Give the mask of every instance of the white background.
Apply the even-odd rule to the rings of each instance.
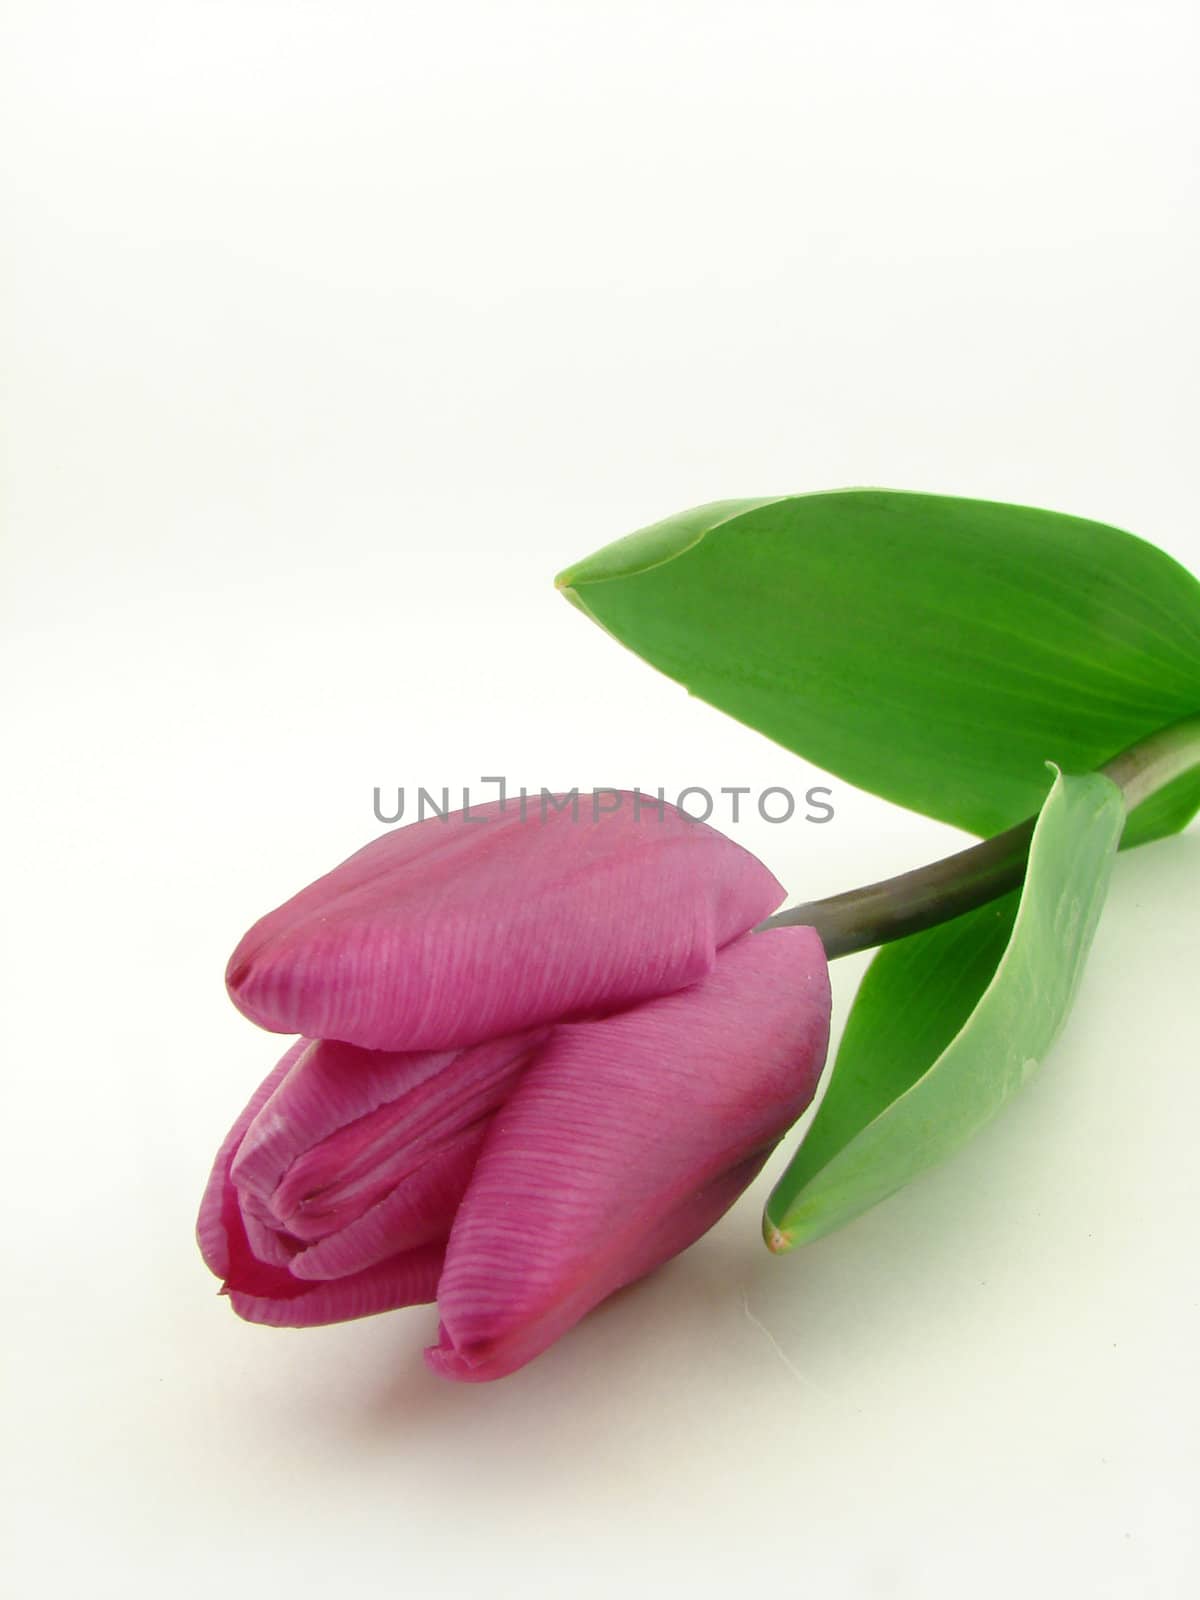
[[[622,532],[709,498],[872,483],[1039,503],[1131,527],[1196,567],[1197,16],[1190,3],[1019,3],[311,3],[17,0],[4,8],[7,827],[3,1334],[8,1349],[3,1505],[13,1595],[547,1595],[1178,1596],[1196,1581],[1189,1524],[1197,1496],[1196,831],[1122,859],[1069,1032],[1026,1094],[967,1153],[843,1232],[778,1261],[757,1240],[765,1179],[705,1241],[500,1385],[456,1388],[425,1372],[431,1307],[303,1334],[244,1326],[217,1297],[190,1238],[210,1155],[275,1051],[224,999],[223,961],[248,922],[373,835],[372,786],[463,784],[498,771],[526,784],[808,784],[820,775],[656,677],[553,594],[553,572]],[[802,899],[897,871],[954,848],[958,835],[835,785],[836,823],[736,829]],[[862,961],[836,965],[838,1029]]]

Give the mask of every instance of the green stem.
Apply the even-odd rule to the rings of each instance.
[[[760,925],[764,928],[792,925],[815,927],[830,959],[897,940],[949,920],[1012,891],[1022,883],[1036,818],[1031,817],[998,835],[944,859],[885,881],[782,911]],[[1098,769],[1119,786],[1129,811],[1190,770],[1200,766],[1200,718],[1198,714],[1163,728],[1107,761]]]

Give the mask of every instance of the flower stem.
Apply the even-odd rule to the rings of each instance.
[[[951,919],[1010,892],[1021,884],[1037,817],[1030,817],[996,836],[936,862],[881,882],[788,909],[766,920],[760,928],[796,925],[815,927],[830,959],[897,940]],[[1200,714],[1162,728],[1107,761],[1098,769],[1121,788],[1128,812],[1190,770],[1200,767]]]

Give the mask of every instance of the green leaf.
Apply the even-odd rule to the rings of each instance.
[[[1044,789],[1044,762],[1051,758],[1066,770],[1087,771],[1158,728],[1200,709],[1200,583],[1161,550],[1117,528],[1047,511],[989,502],[878,489],[720,503],[683,513],[612,544],[559,576],[567,597],[626,645],[695,694],[847,781],[969,831],[990,835],[1037,811]],[[1131,824],[1130,843],[1183,827],[1200,802],[1200,779],[1177,784],[1172,800]]]
[[[814,1239],[854,1218],[960,1147],[999,1110],[1044,1056],[1068,1015],[1103,903],[1125,814],[1120,791],[1108,778],[1095,773],[1056,777],[1035,828],[1024,887],[1019,894],[881,950],[860,987],[825,1095],[807,1136],[766,1204],[763,1235],[777,1252]]]
[[[1184,828],[1200,806],[1200,771],[1191,771],[1183,774],[1136,807],[1130,814],[1121,842],[1121,848],[1128,848],[1167,836]]]

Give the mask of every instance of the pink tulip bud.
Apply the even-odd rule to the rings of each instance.
[[[825,952],[809,927],[747,932],[779,902],[780,888],[757,860],[714,831],[670,813],[663,821],[630,808],[575,822],[528,819],[514,827],[436,819],[384,836],[256,925],[231,962],[231,987],[242,1006],[271,1028],[331,1021],[355,1040],[300,1039],[262,1085],[222,1146],[202,1204],[198,1232],[204,1257],[246,1319],[290,1327],[342,1320],[437,1298],[442,1326],[428,1363],[446,1376],[477,1381],[504,1376],[537,1355],[604,1298],[692,1243],[728,1209],[812,1098],[827,1047],[830,1002]],[[485,960],[489,911],[496,944],[492,966]],[[383,1036],[403,1047],[364,1048]]]

